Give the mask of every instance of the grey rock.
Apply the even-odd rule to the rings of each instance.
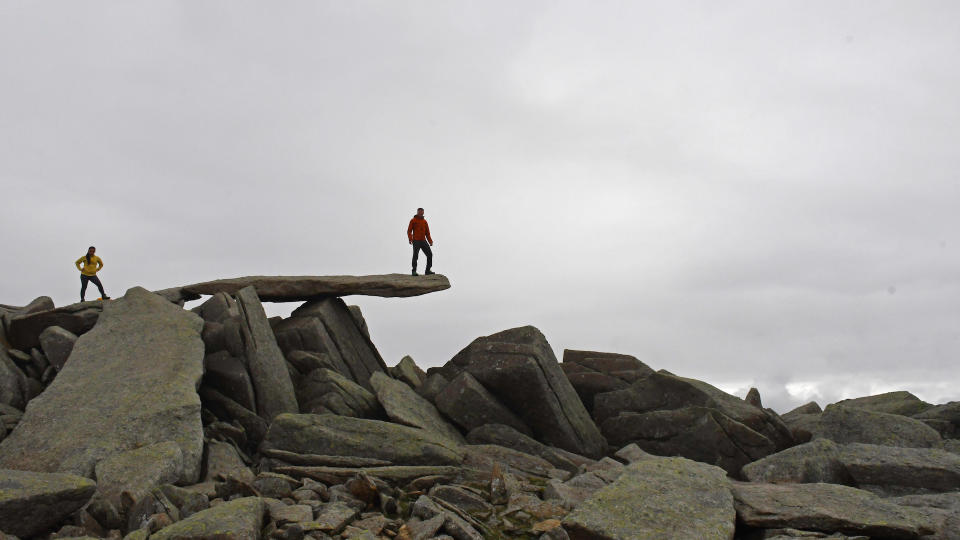
[[[308,375],[315,370],[320,369],[329,369],[343,374],[343,371],[337,368],[330,354],[326,353],[296,350],[285,353],[286,360],[299,372],[301,376]]]
[[[319,530],[329,534],[336,534],[343,530],[346,526],[358,516],[358,511],[343,502],[332,502],[323,506],[316,516],[315,521],[318,525]]]
[[[488,503],[484,497],[461,486],[449,485],[436,485],[429,492],[430,497],[444,501],[456,507],[469,514],[484,517],[491,515],[494,509],[492,505]]]
[[[748,392],[744,400],[749,404],[759,408],[763,409],[761,397],[759,392],[757,388],[751,387]]]
[[[404,356],[398,364],[390,368],[390,375],[403,382],[415,390],[420,387],[426,377],[426,373],[421,370],[410,356]]]
[[[814,439],[826,438],[838,443],[861,443],[897,446],[928,448],[937,446],[941,440],[939,433],[920,421],[899,415],[875,412],[857,408],[831,405],[823,412],[812,434]]]
[[[712,409],[760,434],[772,443],[775,451],[793,446],[793,439],[788,428],[775,413],[749,404],[743,400],[720,390],[702,381],[675,376],[661,371],[652,374],[632,384],[628,389],[600,394],[595,397],[594,417],[601,425],[608,419],[624,412],[644,413],[654,411],[680,409],[690,407],[703,407]]]
[[[369,340],[370,336],[368,326],[366,321],[363,315],[360,307],[356,305],[349,305],[347,307],[361,333],[365,335]]]
[[[205,372],[202,384],[208,385],[237,402],[244,407],[252,411],[256,411],[256,404],[253,386],[248,372],[242,359],[231,356],[228,351],[221,351],[205,356],[204,361]]]
[[[203,481],[207,482],[214,481],[223,481],[229,478],[251,485],[255,479],[253,472],[246,465],[235,447],[228,443],[217,441],[208,441],[206,445],[206,456]]]
[[[445,378],[452,379],[462,372],[469,373],[529,426],[538,440],[565,450],[590,457],[600,457],[606,451],[606,442],[557,362],[551,347],[541,332],[532,326],[527,326],[508,330],[476,339],[440,369]]]
[[[821,413],[815,413],[805,414],[797,413],[784,416],[783,420],[789,429],[796,443],[802,443],[809,442],[813,437],[813,432],[817,430],[820,421]]]
[[[251,286],[255,287],[262,301],[273,302],[308,301],[334,296],[363,295],[385,297],[405,297],[416,296],[451,288],[447,278],[439,274],[417,277],[401,274],[387,274],[385,275],[351,276],[251,276],[218,280],[184,286],[183,290],[189,293],[208,295],[220,292],[234,294],[244,288]]]
[[[579,467],[593,462],[593,460],[552,447],[545,445],[507,425],[499,424],[486,424],[470,431],[467,436],[467,441],[471,444],[477,445],[488,444],[498,445],[543,458],[557,468],[576,473]]]
[[[26,312],[10,317],[7,332],[7,337],[12,347],[21,350],[28,350],[40,346],[39,337],[43,330],[51,326],[60,326],[76,335],[80,335],[90,330],[96,323],[103,308],[103,301],[90,301],[70,305],[54,309],[32,312]]]
[[[40,296],[31,301],[30,303],[25,306],[20,307],[0,304],[0,312],[4,312],[8,314],[15,315],[29,314],[43,311],[47,311],[55,309],[54,303],[50,297],[46,296]]]
[[[853,480],[840,460],[840,447],[835,443],[826,439],[819,439],[768,456],[746,465],[742,469],[742,476],[751,482],[770,483],[814,483],[819,482],[852,485]]]
[[[738,519],[747,526],[763,528],[778,528],[783,527],[837,532],[849,535],[865,535],[873,538],[912,539],[934,531],[922,527],[918,515],[906,508],[885,501],[872,493],[846,486],[820,483],[812,484],[763,484],[734,482],[733,489]]]
[[[266,448],[262,450],[263,455],[272,458],[294,465],[311,466],[344,467],[372,467],[376,466],[389,465],[389,461],[367,458],[363,458],[351,456],[335,456],[312,454],[301,454],[279,450]]]
[[[376,372],[387,372],[387,368],[380,354],[369,338],[359,328],[343,301],[338,298],[325,298],[325,299],[308,302],[296,309],[292,314],[291,318],[315,318],[322,323],[334,346],[326,351],[332,354],[336,350],[349,373],[344,373],[354,381],[369,390],[373,390],[369,383],[370,377]]]
[[[344,483],[354,477],[361,472],[375,478],[397,484],[405,484],[418,479],[429,477],[435,480],[449,482],[463,472],[461,468],[454,466],[430,466],[416,465],[410,466],[398,465],[396,466],[364,466],[360,467],[314,466],[276,466],[272,469],[278,473],[284,474],[299,478],[307,478],[333,485]]]
[[[161,485],[176,482],[183,476],[183,455],[179,446],[173,442],[165,441],[110,456],[96,464],[95,470],[97,483],[97,497],[108,500],[114,507],[121,508],[122,504],[121,493],[126,492],[137,501]]]
[[[960,490],[960,456],[940,449],[889,447],[888,446],[855,443],[840,446],[838,459],[843,465],[855,484],[860,487],[883,494],[890,493],[901,494],[905,493],[929,491],[943,492]]]
[[[214,538],[236,540],[260,540],[266,509],[263,499],[256,497],[246,497],[228,501],[200,512],[164,528],[149,537],[153,540],[208,540]]]
[[[234,299],[229,295],[225,293],[216,293],[196,308],[193,310],[207,322],[224,323],[227,319],[239,317],[239,310]]]
[[[317,453],[325,455],[352,456],[385,460],[395,464],[414,465],[454,465],[462,462],[464,455],[459,446],[445,438],[438,437],[423,430],[385,422],[332,415],[285,414],[277,417],[271,425],[264,443],[265,448],[283,450],[298,453]]]
[[[235,421],[243,427],[248,442],[255,446],[264,438],[268,427],[268,423],[252,411],[214,389],[207,386],[200,386],[199,394],[203,402],[203,406],[214,414],[219,419],[228,422]]]
[[[181,287],[173,287],[170,288],[154,291],[153,292],[164,299],[181,307],[188,301],[196,300],[200,299],[200,295],[188,292]]]
[[[371,378],[370,383],[376,391],[377,399],[383,407],[388,417],[395,422],[406,425],[423,429],[439,436],[448,438],[453,442],[463,444],[465,440],[460,432],[442,417],[435,406],[415,392],[411,387],[404,383],[396,380],[381,372],[376,372]]]
[[[275,332],[279,346],[288,357],[295,351],[305,351],[324,355],[325,360],[328,365],[324,366],[352,379],[352,373],[342,357],[336,344],[321,319],[316,317],[291,317],[281,321],[276,327]],[[301,373],[306,374],[312,370],[301,370]]]
[[[532,431],[526,424],[480,384],[469,372],[462,372],[453,379],[435,398],[436,407],[465,430],[469,431],[488,424],[499,424],[509,426],[515,430],[526,435],[531,435]]]
[[[635,462],[653,458],[655,457],[641,449],[638,445],[632,443],[623,447],[614,453],[615,457],[629,464]]]
[[[562,368],[570,382],[589,411],[593,411],[594,397],[598,394],[627,388],[632,383],[653,373],[652,369],[632,356],[622,354],[590,351],[572,350],[564,350]]]
[[[792,410],[780,416],[786,421],[788,417],[801,414],[816,414],[818,415],[823,412],[821,407],[815,402],[811,401]]]
[[[418,394],[430,401],[435,403],[436,397],[449,383],[448,379],[439,373],[431,373],[425,378],[423,383],[417,390]]]
[[[0,530],[10,535],[25,537],[41,534],[56,525],[86,504],[94,494],[97,486],[89,479],[71,475],[30,472],[13,470],[0,470]]]
[[[442,528],[447,533],[456,540],[483,540],[483,536],[469,523],[461,517],[454,513],[446,511],[427,495],[421,495],[414,503],[412,509],[412,514],[417,517],[427,520],[434,518],[439,515],[443,516],[444,520]]]
[[[410,522],[407,525],[410,535],[410,540],[427,540],[434,537],[443,525],[445,520],[445,514],[438,513],[431,518],[422,521]]]
[[[242,322],[241,329],[244,345],[244,356],[256,395],[257,413],[269,423],[278,414],[299,412],[296,396],[284,357],[276,343],[275,338],[257,294],[257,290],[252,287],[248,287],[237,292],[237,302]]]
[[[3,345],[0,345],[0,403],[18,409],[23,409],[28,401],[30,392],[27,386],[27,378],[13,360],[8,351]]]
[[[375,395],[363,387],[335,371],[327,369],[317,369],[299,381],[296,388],[298,400],[302,405],[304,412],[329,411],[339,415],[363,418],[378,417],[382,414],[380,405]]]
[[[932,407],[932,405],[921,400],[917,396],[905,391],[897,391],[857,398],[842,400],[832,405],[839,407],[851,407],[875,412],[911,416],[922,412]]]
[[[59,371],[62,369],[70,354],[78,337],[73,333],[58,326],[50,326],[43,330],[39,337],[41,347],[49,362]]]
[[[775,445],[766,437],[716,410],[702,407],[688,407],[683,409],[654,411],[643,414],[627,412],[606,420],[601,426],[604,434],[614,447],[635,443],[644,451],[661,456],[680,456],[706,463],[718,465],[734,475],[746,464],[775,452]]]
[[[555,470],[552,464],[541,458],[519,451],[496,445],[468,445],[464,449],[468,455],[463,467],[471,468],[488,473],[496,464],[502,467],[506,466],[511,471],[519,475],[538,477],[542,479],[551,477]],[[565,478],[570,474],[563,474]]]
[[[955,438],[960,438],[960,401],[956,401],[934,406],[913,416],[915,418],[924,422],[932,426],[936,425],[938,430],[944,437]]]
[[[734,533],[736,515],[729,481],[722,469],[680,458],[662,458],[637,462],[627,467],[625,472],[613,483],[597,491],[563,520],[564,527],[573,539],[640,539],[687,538],[732,540]]]
[[[196,389],[202,375],[203,344],[200,338],[202,319],[141,288],[137,287],[128,291],[124,297],[107,303],[95,328],[78,339],[68,362],[46,390],[31,402],[18,427],[0,445],[0,467],[51,472],[65,472],[91,477],[96,463],[114,454],[157,442],[172,441],[180,446],[184,459],[183,482],[194,482],[199,475],[203,444],[199,400]]]

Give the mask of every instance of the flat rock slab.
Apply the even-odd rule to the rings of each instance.
[[[448,439],[420,429],[386,422],[325,414],[283,414],[276,417],[270,427],[263,445],[265,449],[275,449],[298,453],[313,453],[325,455],[350,456],[384,460],[396,465],[456,465],[463,461],[464,455],[461,447]]]
[[[196,390],[203,373],[204,346],[200,336],[203,319],[137,286],[129,290],[123,298],[106,303],[96,326],[78,339],[66,365],[46,390],[32,401],[18,426],[0,445],[0,467],[41,472],[64,472],[93,478],[95,464],[111,455],[154,443],[173,440],[182,450],[184,467],[183,482],[194,483],[199,475],[203,446],[200,399]]]
[[[396,483],[403,484],[422,477],[435,476],[451,480],[459,475],[462,469],[452,466],[398,466],[364,467],[357,468],[351,467],[303,466],[274,466],[273,472],[287,475],[297,478],[308,478],[332,485],[343,483],[361,473],[384,480]]]
[[[226,502],[198,513],[164,528],[149,537],[153,540],[207,540],[215,538],[219,540],[260,540],[266,506],[262,499],[257,497],[247,497]]]
[[[391,420],[398,423],[423,429],[462,445],[466,442],[461,433],[446,420],[442,416],[435,406],[419,395],[408,385],[381,372],[377,372],[371,377],[370,382],[375,389],[377,398]]]
[[[865,535],[873,538],[896,539],[912,539],[935,531],[922,528],[920,516],[910,509],[886,501],[869,492],[845,486],[821,483],[811,484],[762,484],[737,482],[732,486],[739,520],[749,526],[763,528],[791,528],[840,533],[848,535]]]
[[[261,301],[278,302],[306,301],[331,296],[361,295],[385,297],[412,297],[443,290],[451,288],[449,281],[445,276],[438,274],[427,276],[413,276],[402,274],[386,274],[384,275],[350,276],[251,276],[210,281],[181,287],[184,293],[211,295],[221,292],[231,295],[248,286],[252,286],[256,288]]]
[[[86,504],[96,491],[96,484],[89,479],[72,475],[30,472],[11,470],[0,470],[0,530],[8,534],[24,537],[40,534],[57,525],[68,516]]]
[[[180,447],[172,442],[166,441],[111,456],[99,462],[95,468],[97,483],[98,498],[104,498],[111,502],[115,508],[121,508],[122,503],[121,494],[125,492],[132,496],[133,500],[138,501],[158,486],[178,481],[182,477],[183,467],[183,456]]]
[[[891,446],[930,448],[938,446],[941,441],[941,436],[937,431],[918,420],[895,414],[876,412],[849,406],[830,405],[825,409],[812,433],[814,439],[825,438],[841,444],[852,443],[861,443]]]
[[[572,540],[601,539],[640,539],[687,538],[729,540],[733,539],[736,517],[730,483],[723,469],[681,458],[657,458],[638,462],[628,466],[621,476],[611,484],[598,490],[562,521]]]

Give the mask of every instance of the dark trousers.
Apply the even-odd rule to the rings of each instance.
[[[413,250],[412,267],[415,272],[417,268],[419,251],[422,250],[427,258],[426,271],[430,271],[432,267],[432,251],[428,242],[424,240],[415,240],[413,243]]]
[[[84,301],[86,289],[89,281],[95,284],[99,290],[102,298],[106,296],[101,282],[97,276],[88,276],[81,273],[81,301]]]

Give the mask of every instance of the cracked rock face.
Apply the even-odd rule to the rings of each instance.
[[[546,338],[534,327],[528,326],[509,330],[477,339],[448,362],[439,372],[448,380],[453,380],[460,372],[468,372],[494,396],[525,423],[542,442],[579,454],[597,458],[606,452],[606,442],[559,365]]]

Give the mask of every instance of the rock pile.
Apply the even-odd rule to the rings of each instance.
[[[107,304],[90,302],[57,308],[43,296],[25,307],[0,306],[0,533],[23,538],[236,539],[467,539],[498,538],[585,539],[960,538],[960,408],[957,403],[932,406],[905,392],[847,400],[825,407],[810,403],[782,416],[764,407],[756,388],[743,400],[700,381],[653,369],[633,356],[567,349],[559,363],[544,335],[529,325],[476,339],[446,363],[423,372],[409,356],[389,368],[374,345],[360,310],[343,302],[342,295],[416,296],[450,287],[444,276],[395,276],[257,277],[222,280],[152,292],[137,287]],[[289,318],[267,318],[261,301],[303,301]],[[182,304],[201,295],[208,299],[190,311]]]

